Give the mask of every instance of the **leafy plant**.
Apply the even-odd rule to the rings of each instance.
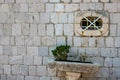
[[[57,46],[56,49],[52,50],[53,55],[55,58],[55,60],[66,60],[67,59],[67,55],[69,52],[70,46],[68,45],[60,45],[62,46]]]

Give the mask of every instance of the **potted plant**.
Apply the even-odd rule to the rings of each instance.
[[[69,52],[70,46],[68,45],[60,45],[62,46],[57,46],[56,49],[52,50],[53,55],[55,58],[55,60],[60,60],[58,61],[62,60],[61,61],[67,60],[67,55]]]

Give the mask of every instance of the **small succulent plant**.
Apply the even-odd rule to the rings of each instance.
[[[57,46],[56,49],[52,50],[53,55],[55,58],[55,60],[66,60],[67,59],[67,55],[69,52],[70,46],[68,45],[60,45],[62,46]]]
[[[79,59],[81,60],[79,61],[85,62],[88,57],[86,54],[87,53],[81,53]]]

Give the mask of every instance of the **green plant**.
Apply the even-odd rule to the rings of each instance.
[[[86,54],[87,53],[81,53],[79,59],[81,60],[79,61],[85,62],[88,57]]]
[[[52,50],[53,55],[55,58],[55,60],[66,60],[67,59],[67,55],[69,52],[70,46],[68,45],[60,45],[62,46],[57,46],[56,49]]]

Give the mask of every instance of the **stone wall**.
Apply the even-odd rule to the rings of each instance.
[[[90,75],[86,74],[82,75],[82,79],[85,80],[120,80],[120,22],[120,0],[0,0],[0,55],[0,80],[62,80],[64,79],[63,74],[59,73],[61,72],[56,73],[56,71],[52,70],[48,70],[47,66],[47,62],[50,56],[52,56],[51,50],[55,48],[56,46],[57,45],[68,44],[72,46],[71,51],[71,55],[79,55],[80,52],[86,52],[88,56],[90,56],[91,60],[94,62],[100,63],[101,65],[100,71],[94,75],[92,74]],[[85,37],[75,36],[74,29],[74,12],[77,11],[83,11],[86,10],[103,10],[108,12],[109,14],[110,23],[109,24],[110,28],[110,32],[108,37]]]

